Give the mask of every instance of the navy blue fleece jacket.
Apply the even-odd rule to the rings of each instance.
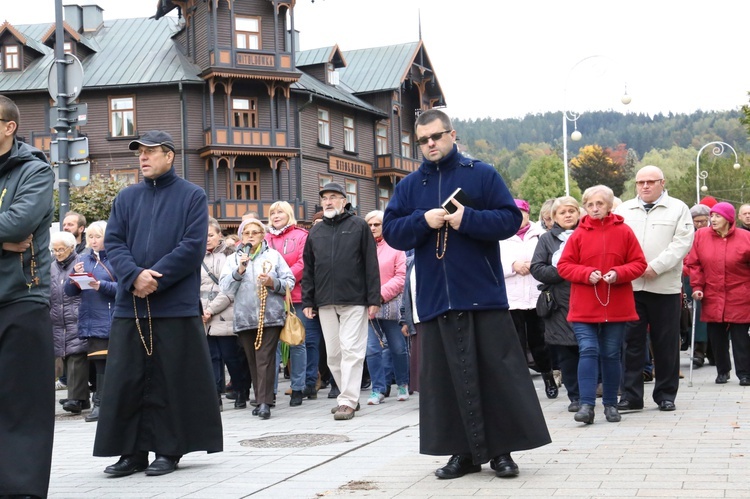
[[[119,284],[117,293],[114,317],[129,318],[135,317],[132,292],[135,280],[144,269],[151,269],[163,274],[158,280],[158,289],[149,296],[151,317],[193,317],[201,314],[200,301],[200,268],[205,253],[208,224],[207,198],[203,189],[179,177],[172,167],[168,172],[153,180],[147,179],[120,192],[114,201],[105,236],[105,247]],[[139,317],[146,317],[146,301],[136,298]]]
[[[417,310],[421,321],[427,321],[449,310],[475,310],[508,309],[508,305],[499,251],[499,241],[515,234],[521,224],[522,216],[500,175],[490,165],[463,157],[454,145],[453,151],[437,163],[424,160],[417,171],[410,174],[397,185],[385,212],[383,223],[383,235],[389,245],[400,250],[415,249],[415,266],[417,274],[417,289],[416,296]],[[437,207],[459,186],[471,200],[466,208],[458,231],[449,228],[445,256],[439,260],[436,255],[436,245],[439,236],[442,248],[442,233],[429,227],[424,217],[426,211]]]

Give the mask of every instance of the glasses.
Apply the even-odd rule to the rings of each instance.
[[[0,118],[0,121],[9,122],[13,120],[9,120]]]
[[[262,234],[262,232],[260,231],[255,230],[253,231],[245,231],[241,234],[248,236],[256,236]]]
[[[150,156],[156,153],[157,152],[162,152],[166,153],[169,152],[160,147],[150,147],[148,148],[144,148],[134,152],[135,157],[139,157],[143,154]]]
[[[340,199],[344,199],[344,197],[342,196],[322,196],[321,199],[321,201],[325,202],[338,200]]]
[[[434,143],[441,139],[444,134],[449,133],[453,130],[446,130],[441,132],[440,132],[424,137],[417,139],[417,143],[420,145],[424,145],[428,144],[431,139]]]
[[[70,248],[54,248],[53,247],[52,252],[56,254],[60,254],[65,253],[65,252],[70,250]],[[5,121],[4,119],[3,121]]]
[[[379,227],[383,224],[381,223],[368,223],[368,226],[373,227]]]
[[[704,219],[694,218],[693,221],[694,225],[706,225],[710,222],[709,221],[708,219]]]
[[[665,179],[658,179],[654,180],[649,180],[637,181],[635,182],[638,187],[642,187],[647,186],[649,187],[663,181]]]

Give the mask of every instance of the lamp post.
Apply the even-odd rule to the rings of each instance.
[[[577,130],[577,120],[581,114],[567,109],[567,102],[564,102],[564,107],[562,115],[563,125],[563,155],[564,169],[565,191],[566,196],[570,196],[569,168],[568,159],[567,140],[568,136],[567,129],[567,122],[572,121],[574,125],[574,130],[571,135],[571,140],[578,141],[582,138],[581,132]],[[567,100],[567,90],[569,81],[572,73],[578,66],[587,61],[598,58],[602,58],[610,60],[609,57],[602,55],[591,55],[580,60],[569,70],[564,89],[564,100]],[[621,100],[622,104],[627,105],[633,100],[627,92],[627,86],[625,86],[625,90]]]
[[[716,156],[721,156],[725,151],[725,147],[730,149],[733,153],[735,157],[735,163],[732,167],[736,170],[740,170],[741,166],[739,162],[738,156],[734,148],[730,145],[724,142],[718,141],[713,141],[702,146],[697,155],[696,160],[696,204],[700,204],[700,193],[708,191],[708,188],[705,184],[705,180],[708,176],[708,172],[705,170],[701,171],[699,165],[702,152],[709,146],[714,146],[710,151]],[[701,180],[703,180],[703,184],[701,187]]]

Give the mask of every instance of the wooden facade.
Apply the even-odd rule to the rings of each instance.
[[[397,87],[359,93],[338,89],[332,68],[345,66],[345,59],[336,46],[333,59],[298,67],[288,21],[293,15],[293,0],[170,0],[183,14],[170,40],[184,67],[193,66],[193,77],[147,84],[115,84],[84,87],[77,101],[88,103],[88,122],[79,132],[88,137],[92,174],[112,175],[132,182],[140,180],[138,159],[128,150],[128,143],[145,131],[162,128],[173,136],[177,150],[175,165],[178,173],[207,191],[210,212],[226,227],[236,226],[245,211],[257,211],[267,219],[269,205],[282,198],[294,205],[298,220],[309,221],[319,206],[319,187],[330,180],[344,185],[355,209],[361,216],[374,209],[383,209],[399,179],[416,169],[420,162],[413,132],[415,118],[420,111],[444,103],[440,90],[425,91],[426,81],[415,58],[426,56],[421,41],[417,45]],[[53,103],[45,90],[20,88],[2,92],[15,100],[21,112],[20,137],[47,152],[53,133],[48,112]],[[94,42],[83,44],[86,36],[95,36],[83,26],[66,26],[66,41],[81,58],[101,57]],[[21,43],[24,67],[32,66],[41,53]],[[0,44],[10,44],[21,32],[0,27]],[[52,48],[55,36],[47,29],[43,44]],[[167,22],[159,12],[155,23]],[[0,70],[0,84],[7,72]]]

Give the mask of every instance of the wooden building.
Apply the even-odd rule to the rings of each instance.
[[[299,52],[294,26],[294,0],[160,0],[154,18],[104,20],[102,9],[96,5],[65,5],[65,50],[81,60],[85,75],[78,102],[88,103],[88,123],[77,132],[88,137],[92,174],[103,174],[133,182],[140,181],[138,160],[126,146],[141,133],[153,129],[164,129],[174,137],[177,149],[175,166],[179,174],[207,190],[210,212],[226,227],[235,227],[244,213],[253,209],[266,219],[271,202],[281,199],[291,202],[300,221],[309,221],[319,207],[318,187],[332,180],[344,186],[352,204],[361,215],[386,205],[398,180],[418,167],[420,160],[413,133],[415,117],[423,110],[446,104],[422,41],[346,52],[337,46]],[[0,25],[0,93],[13,98],[21,110],[20,138],[47,152],[54,134],[49,111],[54,104],[47,90],[48,73],[54,59],[55,23],[15,26],[10,19]],[[165,16],[177,8],[178,16]]]

